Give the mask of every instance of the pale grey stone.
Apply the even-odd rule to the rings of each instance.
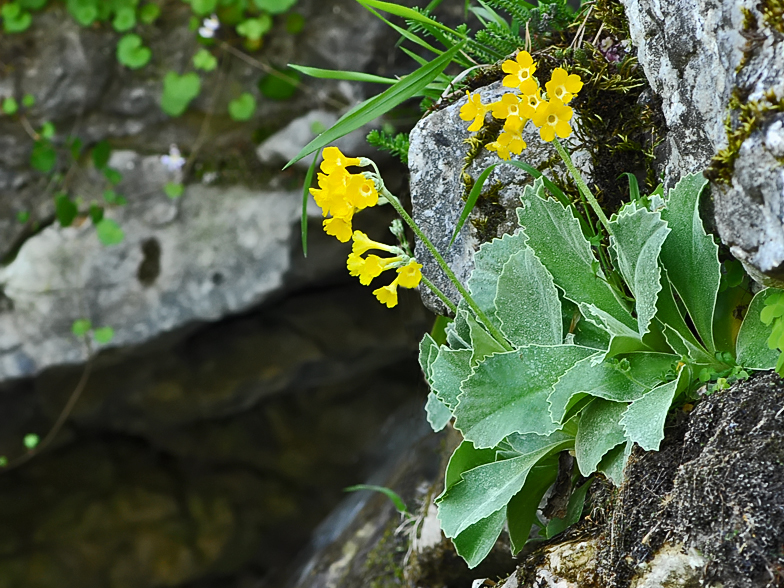
[[[738,90],[746,101],[763,101],[769,91],[779,98],[784,97],[784,45],[779,34],[764,23],[758,2],[726,0],[623,0],[632,38],[648,81],[661,99],[668,130],[666,142],[669,152],[665,182],[672,186],[683,174],[702,171],[717,152],[728,145],[724,125],[733,91]],[[781,213],[783,194],[781,180],[784,164],[780,159],[782,150],[781,117],[768,115],[759,122],[759,131],[748,138],[741,149],[730,185],[712,183],[715,200],[716,227],[722,239],[758,280],[768,283],[772,279],[780,284],[784,273],[784,225]],[[747,13],[756,21],[756,30],[744,30]]]

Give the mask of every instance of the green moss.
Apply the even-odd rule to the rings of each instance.
[[[764,22],[771,28],[784,35],[784,0],[763,0],[759,5],[759,9],[761,10]]]
[[[784,112],[784,98],[779,99],[772,91],[767,92],[764,99],[760,101],[747,101],[743,93],[736,88],[730,101],[728,114],[725,121],[725,128],[727,135],[728,143],[727,147],[718,152],[704,173],[707,178],[717,183],[730,184],[739,150],[748,137],[762,125],[764,121],[773,114]]]
[[[368,579],[368,588],[390,588],[404,585],[404,575],[402,565],[407,549],[407,542],[405,534],[396,534],[395,530],[397,525],[395,520],[390,520],[384,533],[379,541],[368,554],[364,562],[363,577]]]

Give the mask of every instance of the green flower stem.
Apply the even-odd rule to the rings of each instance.
[[[387,190],[382,183],[380,192],[391,204],[402,219],[412,230],[433,256],[439,265],[475,314],[499,344],[509,351],[513,349],[503,335],[478,306],[468,292],[462,285],[444,259],[432,243],[416,224],[396,197]]]
[[[428,279],[422,274],[421,281],[448,307],[453,314],[457,314],[457,307],[450,301],[446,295],[442,292]]]
[[[564,162],[577,185],[579,191],[588,201],[600,221],[610,235],[611,233],[609,221],[600,206],[598,202],[590,190],[579,172],[573,163],[569,154],[563,147],[557,137],[555,137],[553,143],[559,155]]]

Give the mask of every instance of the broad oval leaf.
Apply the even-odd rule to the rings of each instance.
[[[471,375],[462,384],[458,404],[454,411],[456,418],[455,427],[463,433],[464,438],[472,441],[478,448],[493,447],[511,433],[533,433],[548,435],[560,427],[551,420],[547,400],[553,385],[562,374],[577,361],[595,353],[593,349],[570,345],[544,346],[533,345],[513,351],[492,355],[476,367]]]

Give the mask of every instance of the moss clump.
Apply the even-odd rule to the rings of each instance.
[[[707,178],[717,183],[730,184],[740,147],[752,133],[762,126],[763,122],[773,114],[784,112],[784,98],[779,99],[772,90],[767,92],[764,99],[760,101],[746,101],[742,92],[736,88],[729,105],[729,112],[725,121],[725,128],[728,140],[727,147],[718,152],[704,173]]]
[[[762,13],[763,19],[766,25],[784,35],[784,0],[765,0],[758,5]]]
[[[395,532],[397,526],[395,521],[391,520],[379,541],[368,554],[365,560],[362,576],[368,581],[367,588],[387,588],[398,587],[404,584],[404,574],[402,565],[407,549],[407,543],[406,536]]]

